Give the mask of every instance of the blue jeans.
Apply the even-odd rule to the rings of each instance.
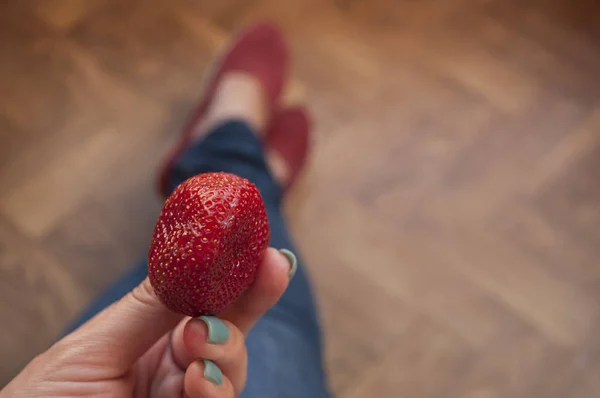
[[[247,337],[248,361],[248,382],[240,398],[330,398],[322,363],[321,333],[315,304],[309,280],[299,256],[299,267],[287,290],[276,305],[270,309],[264,317],[259,320]],[[184,180],[200,173],[219,171],[229,172],[246,178],[255,184],[261,192],[267,210],[271,232],[270,246],[277,248],[288,248],[298,255],[287,229],[281,210],[282,189],[270,174],[265,161],[262,143],[245,123],[238,121],[229,121],[215,128],[206,138],[187,149],[177,161],[171,175],[171,191]],[[72,330],[130,291],[146,277],[148,261],[144,258],[98,297],[71,328]]]

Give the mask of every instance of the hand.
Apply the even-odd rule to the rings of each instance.
[[[290,263],[282,254],[270,248],[266,253],[254,283],[239,301],[235,303],[217,318],[191,319],[171,312],[157,299],[147,278],[125,297],[103,311],[71,334],[65,337],[35,359],[0,392],[0,397],[182,397],[203,397],[228,398],[237,396],[244,387],[247,373],[247,355],[244,338],[254,324],[282,295],[289,283]]]

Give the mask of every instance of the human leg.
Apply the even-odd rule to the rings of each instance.
[[[299,265],[297,271],[281,299],[256,325],[247,338],[249,360],[247,388],[241,397],[329,397],[322,365],[321,338],[317,312],[309,279],[299,255]],[[173,170],[172,188],[187,178],[202,172],[221,171],[234,173],[250,180],[259,188],[267,209],[271,231],[270,246],[289,249],[298,254],[296,247],[287,230],[285,220],[281,211],[282,185],[274,179],[264,159],[264,151],[260,139],[247,124],[239,120],[226,122],[215,129],[200,143],[191,147],[184,154]]]
[[[231,74],[215,90],[210,106],[206,105],[206,114],[185,136],[180,149],[168,164],[160,184],[166,195],[185,179],[204,172],[223,171],[241,175],[256,184],[263,197],[268,214],[271,231],[271,246],[297,251],[287,229],[281,209],[283,190],[297,174],[300,156],[294,162],[288,146],[280,146],[282,142],[290,142],[288,134],[283,141],[281,135],[265,136],[266,124],[272,111],[273,93],[261,92],[255,79],[243,74]],[[267,397],[329,397],[322,365],[321,338],[317,312],[308,276],[300,258],[298,269],[287,290],[276,305],[257,323],[246,339],[249,363],[247,387],[241,396],[246,398]],[[94,302],[77,324],[88,319],[105,306],[118,299],[144,279],[147,264],[144,260]],[[287,114],[288,123],[277,123],[277,115],[272,125],[288,127],[283,133],[290,133],[299,124]],[[302,147],[304,152],[306,141],[299,140],[295,148]],[[272,152],[277,145],[283,150]]]

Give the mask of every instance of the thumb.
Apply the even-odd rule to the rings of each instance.
[[[147,277],[141,284],[119,301],[108,307],[67,337],[69,345],[74,345],[77,349],[78,354],[88,362],[93,361],[94,365],[117,372],[127,372],[136,361],[164,335],[172,330],[183,317],[169,310],[160,302]]]

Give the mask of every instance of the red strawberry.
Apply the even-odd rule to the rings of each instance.
[[[217,314],[239,298],[254,280],[258,266],[268,245],[270,234],[266,212],[262,198],[256,186],[245,179],[229,173],[206,173],[191,178],[179,185],[165,203],[155,227],[149,253],[149,279],[158,297],[171,310],[194,317],[206,314]]]

